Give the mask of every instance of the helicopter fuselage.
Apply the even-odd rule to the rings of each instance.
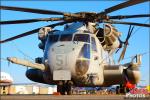
[[[107,65],[110,60],[109,56],[107,51],[104,50],[100,42],[96,36],[96,35],[87,30],[85,26],[80,26],[82,27],[78,27],[78,29],[72,30],[68,29],[62,32],[58,31],[51,33],[48,34],[46,44],[45,42],[44,56],[43,63],[44,61],[45,65],[48,65],[51,75],[50,76],[53,81],[61,80],[65,80],[65,76],[72,78],[67,80],[72,80],[77,85],[90,85],[88,86],[97,85],[103,85],[104,83],[104,65]],[[55,76],[55,72],[57,73],[57,71],[61,74],[56,74]],[[68,75],[64,75],[65,74],[66,74]]]
[[[119,91],[123,90],[126,94],[126,86],[129,90],[129,88],[134,87],[140,80],[140,74],[139,67],[141,64],[141,55],[134,56],[130,62],[123,64],[119,64],[124,58],[127,48],[129,39],[132,35],[134,27],[135,26],[150,27],[150,25],[141,23],[132,22],[117,21],[121,19],[135,18],[146,17],[150,17],[150,14],[128,15],[120,15],[112,16],[108,14],[121,9],[141,3],[149,1],[147,0],[129,0],[127,1],[108,8],[100,12],[83,12],[71,13],[49,10],[36,9],[28,8],[17,7],[5,6],[0,6],[0,10],[8,10],[26,12],[41,14],[56,15],[61,15],[61,17],[40,18],[36,19],[13,20],[11,21],[1,21],[0,25],[1,24],[19,24],[36,22],[43,21],[59,21],[58,23],[54,23],[41,28],[34,29],[23,33],[0,41],[0,43],[4,43],[23,37],[36,33],[39,31],[38,38],[40,41],[39,48],[44,51],[43,57],[35,58],[35,62],[30,61],[13,57],[8,57],[7,60],[11,62],[31,68],[26,71],[26,75],[30,80],[46,84],[53,84],[58,85],[57,89],[61,94],[65,94],[66,91],[68,95],[71,94],[71,85],[78,86],[103,86],[120,85],[120,89],[115,90]],[[119,24],[130,25],[126,39],[123,42],[120,38],[121,34],[112,24]],[[113,59],[114,52],[118,52],[121,47],[124,47],[121,53],[117,63]],[[65,25],[64,31],[54,30],[55,27],[60,25]],[[102,24],[103,28],[99,25]],[[67,24],[71,22],[73,24]]]
[[[99,35],[104,34],[103,37],[98,38],[98,36],[90,31],[88,29],[83,23],[76,23],[69,26],[63,31],[51,31],[47,33],[41,34],[40,33],[41,39],[40,37],[42,44],[38,47],[42,47],[44,52],[44,56],[39,60],[38,60],[34,63],[33,63],[29,61],[19,59],[15,57],[8,57],[8,60],[14,63],[26,66],[32,67],[34,69],[28,69],[26,73],[26,76],[31,80],[37,82],[48,84],[56,84],[56,85],[61,81],[71,81],[76,86],[108,86],[118,84],[124,84],[129,83],[136,84],[139,82],[140,78],[140,74],[139,67],[141,63],[141,56],[139,55],[135,56],[132,60],[131,62],[123,64],[115,64],[113,60],[112,56],[115,51],[119,46],[119,41],[117,37],[119,35],[117,31],[114,31],[112,27],[104,27],[106,28],[105,33],[104,33],[100,33],[104,31],[101,31],[98,33]],[[105,39],[102,43],[101,38]],[[134,62],[134,59],[136,59],[136,62]],[[49,29],[50,31],[50,28],[46,28]]]

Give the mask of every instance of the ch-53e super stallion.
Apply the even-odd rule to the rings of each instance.
[[[139,67],[141,63],[141,55],[136,55],[131,61],[124,64],[119,63],[124,57],[128,43],[128,41],[131,35],[133,30],[133,26],[150,27],[150,24],[144,24],[140,23],[119,21],[119,19],[139,18],[146,17],[150,17],[150,14],[128,15],[120,15],[112,16],[107,14],[130,6],[149,1],[147,0],[129,0],[109,8],[108,8],[101,12],[87,12],[69,13],[57,11],[36,9],[28,8],[15,7],[5,6],[0,6],[0,10],[8,10],[25,12],[41,14],[55,15],[59,15],[63,17],[46,18],[32,19],[19,20],[5,21],[0,22],[1,25],[10,24],[17,24],[30,23],[44,21],[61,21],[56,23],[40,28],[35,29],[13,37],[0,41],[0,43],[4,43],[23,37],[33,34],[38,32],[38,37],[40,41],[39,47],[44,53],[43,57],[39,57],[35,59],[35,62],[32,62],[14,57],[10,57],[6,58],[11,62],[32,68],[26,71],[26,75],[30,80],[41,83],[48,84],[57,85],[58,91],[62,94],[71,94],[71,86],[82,86],[101,87],[105,86],[118,85],[117,91],[120,90],[119,92],[124,93],[138,83],[140,79],[140,74]],[[126,40],[122,41],[120,38],[121,34],[112,24],[119,24],[130,25]],[[120,49],[120,48],[124,48],[120,56],[117,64],[114,63],[112,55]],[[65,25],[63,31],[56,30],[53,28],[60,25]],[[102,27],[98,26],[101,24],[104,26]]]

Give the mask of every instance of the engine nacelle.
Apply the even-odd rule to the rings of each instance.
[[[141,78],[141,74],[138,68],[134,68],[133,70],[133,68],[129,68],[128,70],[127,68],[127,73],[129,81],[133,84],[137,84],[140,80]]]
[[[114,26],[113,28],[113,26],[109,24],[105,24],[104,29],[104,35],[105,47],[103,47],[107,50],[115,49],[119,47],[120,45],[120,41],[119,43],[118,37],[121,36],[121,33],[117,31],[117,28],[116,30]]]
[[[115,65],[110,65],[112,66],[108,65],[105,65],[104,68],[104,83],[108,85],[115,84],[121,83],[119,84],[123,83],[124,79],[123,72],[123,66]]]
[[[136,84],[140,81],[141,75],[139,68],[140,64],[141,66],[142,61],[140,60],[142,60],[142,56],[141,55],[137,55],[133,57],[131,62],[123,65],[127,67],[126,71],[127,77],[128,75],[128,79],[132,84]]]
[[[128,81],[133,84],[137,84],[140,80],[140,76],[141,76],[139,69],[140,68],[136,66],[135,67],[133,63],[127,63],[127,64],[122,66],[118,65],[105,65],[104,68],[104,84],[107,85],[119,84],[123,84],[127,82]]]

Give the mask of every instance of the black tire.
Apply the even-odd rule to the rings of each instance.
[[[65,95],[64,85],[62,81],[60,81],[57,86],[57,93],[58,91],[61,95]]]
[[[116,88],[116,94],[120,94],[120,87],[118,85]]]
[[[122,94],[126,94],[127,93],[127,89],[124,85],[120,85],[120,93]]]
[[[72,94],[71,91],[71,85],[68,85],[66,88],[67,95],[71,95]]]
[[[71,88],[73,83],[70,81],[67,82],[63,81],[65,82],[62,81],[61,80],[57,86],[57,90],[61,95],[65,95],[65,92],[67,92],[67,95],[71,95],[72,93]]]

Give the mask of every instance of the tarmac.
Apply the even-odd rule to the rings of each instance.
[[[150,100],[150,98],[125,98],[125,95],[1,95],[0,98],[0,100]]]

